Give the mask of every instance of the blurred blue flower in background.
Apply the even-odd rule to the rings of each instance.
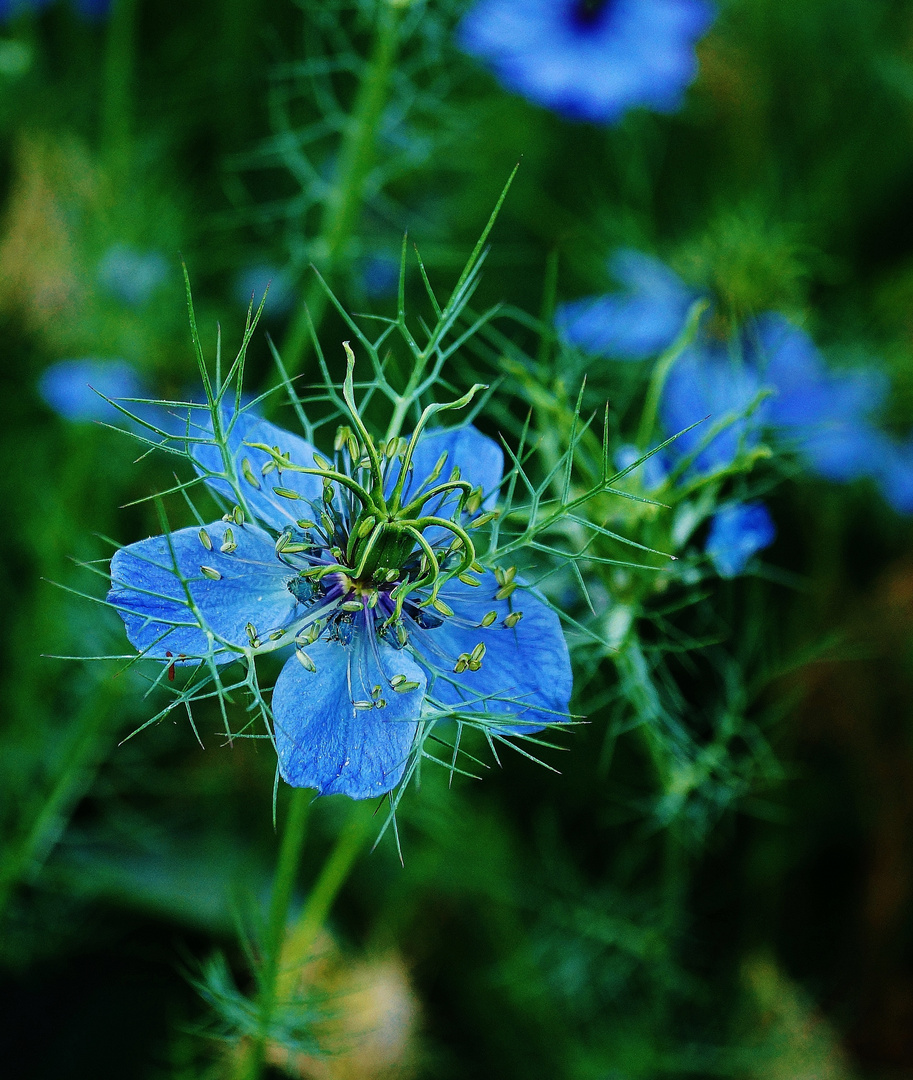
[[[0,22],[6,22],[17,15],[28,11],[39,12],[50,6],[55,0],[0,0]],[[73,5],[78,13],[83,17],[90,20],[98,20],[106,17],[110,13],[111,0],[72,0]]]
[[[249,651],[264,652],[296,645],[276,680],[271,706],[280,773],[290,785],[363,799],[389,792],[404,776],[426,699],[439,714],[464,712],[498,734],[530,733],[567,718],[572,672],[557,614],[515,579],[480,569],[460,522],[490,506],[501,480],[504,457],[498,445],[472,427],[424,432],[408,456],[372,453],[345,439],[331,467],[306,440],[245,412],[227,420],[233,480],[229,482],[221,448],[212,441],[194,444],[196,470],[219,495],[245,503],[245,513],[138,542],[114,553],[108,602],[121,613],[130,642],[146,656],[172,663],[228,663]],[[382,520],[374,513],[376,499],[383,499]],[[463,480],[443,481],[456,468]]]
[[[364,294],[371,299],[383,299],[395,296],[398,289],[400,270],[400,259],[388,253],[374,252],[363,257],[358,264],[360,283]]]
[[[645,490],[652,491],[660,487],[666,480],[668,473],[667,464],[661,452],[651,455],[629,474],[640,479]],[[628,469],[644,456],[644,452],[631,444],[624,444],[617,449],[614,455],[614,463],[617,470],[622,471]]]
[[[752,449],[761,442],[763,422],[767,409],[762,393],[765,388],[758,367],[733,354],[727,342],[703,338],[684,349],[671,368],[664,387],[660,407],[660,417],[667,435],[683,432],[668,449],[674,457],[682,458],[698,451],[691,468],[702,473],[724,469],[732,463],[741,451]],[[684,430],[697,424],[691,431]]]
[[[602,296],[591,297],[561,305],[556,313],[556,325],[561,339],[593,355],[635,360],[654,356],[672,344],[682,329],[689,309],[700,294],[683,283],[680,278],[659,259],[632,249],[618,249],[609,260],[609,272],[623,287],[623,291]]]
[[[101,259],[98,269],[99,281],[108,292],[129,306],[138,308],[145,305],[158,287],[164,283],[168,275],[168,262],[161,253],[154,251],[141,251],[125,245],[115,245],[110,248]]]
[[[676,359],[666,379],[660,405],[660,420],[667,435],[674,435],[695,424],[700,425],[677,439],[666,451],[671,459],[698,453],[691,466],[698,473],[727,468],[741,451],[753,449],[767,435],[796,457],[809,471],[825,479],[842,483],[866,477],[875,479],[889,504],[900,512],[913,514],[913,451],[880,429],[873,418],[885,401],[889,387],[886,375],[875,370],[830,371],[810,336],[780,313],[768,312],[747,321],[728,342],[714,335],[712,313],[703,320],[694,339]],[[561,305],[555,317],[560,338],[589,354],[623,360],[655,355],[672,345],[683,329],[689,307],[702,293],[687,286],[675,273],[654,257],[623,248],[614,254],[609,265],[624,291]]]
[[[760,501],[728,505],[722,508],[713,516],[705,546],[705,550],[719,576],[732,579],[742,573],[752,557],[772,543],[776,534],[774,523],[766,507]]]
[[[694,79],[698,67],[693,46],[713,21],[713,8],[704,0],[480,0],[459,26],[459,43],[465,51],[491,65],[498,78],[510,89],[569,118],[602,123],[616,122],[630,107],[641,106],[668,113],[680,108],[684,90]]]
[[[796,452],[810,470],[826,479],[841,482],[878,474],[889,439],[872,424],[872,415],[883,403],[888,393],[888,381],[884,373],[865,369],[848,372],[829,372],[810,337],[781,315],[770,313],[756,319],[757,355],[766,383],[775,389],[767,414],[770,424],[776,428],[779,439]]]
[[[268,317],[281,317],[289,313],[295,302],[295,287],[291,276],[287,271],[268,264],[258,264],[244,269],[237,275],[234,285],[234,296],[246,308],[253,302],[255,310],[263,299],[263,314]]]
[[[78,423],[102,420],[109,422],[123,416],[104,398],[121,399],[147,396],[147,390],[135,368],[126,361],[119,359],[85,358],[59,361],[46,369],[40,377],[38,385],[39,393],[47,405],[65,420]],[[126,405],[133,411],[133,405]]]

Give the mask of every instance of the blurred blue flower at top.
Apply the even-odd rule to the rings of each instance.
[[[79,13],[85,18],[92,20],[99,20],[105,18],[110,12],[112,0],[73,0],[74,5]]]
[[[615,123],[630,107],[645,106],[664,113],[679,109],[683,93],[698,72],[694,46],[713,21],[714,12],[707,0],[480,0],[459,25],[459,44],[465,51],[489,64],[506,87],[567,117],[601,123]]]
[[[246,308],[253,300],[255,310],[263,299],[263,314],[268,317],[281,317],[289,313],[294,305],[296,298],[294,284],[290,274],[285,270],[266,264],[257,264],[241,271],[235,279],[234,294],[237,300]]]
[[[17,15],[28,11],[39,12],[50,6],[55,0],[0,0],[0,22],[7,21]],[[112,0],[73,0],[73,5],[78,13],[82,17],[93,21],[104,18],[109,14]]]
[[[146,389],[133,366],[121,359],[84,358],[63,360],[52,365],[42,373],[38,385],[39,393],[48,406],[66,420],[77,423],[101,420],[110,421],[121,415],[105,398],[120,399],[146,396]]]
[[[728,467],[742,451],[750,449],[760,442],[767,402],[759,398],[764,387],[757,367],[732,354],[728,343],[703,339],[684,349],[671,368],[664,389],[660,407],[660,416],[665,431],[670,435],[681,433],[668,449],[673,455],[680,458],[697,452],[691,467],[698,472],[709,472]],[[691,431],[684,430],[698,424]]]
[[[683,328],[688,310],[701,293],[690,288],[659,259],[632,249],[619,249],[610,257],[609,266],[611,274],[623,287],[623,291],[603,296],[588,298],[560,305],[556,317],[556,325],[561,339],[592,355],[636,360],[656,355],[672,344]]]
[[[50,6],[53,0],[0,0],[0,21],[6,21],[14,17],[19,14],[29,11],[38,12]]]
[[[98,271],[99,281],[108,292],[124,303],[132,307],[141,307],[146,304],[157,288],[164,283],[168,275],[168,262],[161,253],[154,251],[143,252],[125,245],[115,245],[108,249],[100,261]]]
[[[741,574],[752,557],[772,543],[776,534],[774,523],[767,509],[761,502],[731,504],[720,509],[712,519],[705,547],[705,551],[718,574],[725,578],[732,578]]]
[[[366,296],[372,299],[385,299],[396,295],[398,288],[400,272],[400,260],[388,254],[376,252],[366,256],[361,260],[359,268],[361,286]]]

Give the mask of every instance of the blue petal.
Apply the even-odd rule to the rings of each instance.
[[[442,588],[439,596],[453,609],[455,618],[446,618],[434,629],[411,629],[409,641],[434,676],[428,694],[444,704],[469,713],[483,713],[496,720],[497,731],[507,734],[533,733],[548,724],[567,720],[573,680],[567,646],[556,613],[526,588],[517,587],[509,601],[494,599],[500,587],[492,573],[485,571],[480,586],[474,588],[454,579]],[[457,674],[453,671],[461,654],[470,653],[482,642],[486,649],[480,670]],[[512,612],[522,612],[522,619],[512,628],[504,625],[504,618]],[[480,626],[485,614],[497,612],[497,620],[489,627]]]
[[[913,440],[902,442],[895,442],[886,437],[878,469],[878,482],[884,498],[896,512],[906,515],[913,514]]]
[[[634,360],[656,355],[672,344],[683,328],[689,309],[699,294],[688,287],[660,260],[635,250],[621,249],[614,254],[610,263],[611,274],[626,288],[623,292],[580,300],[562,305],[556,314],[556,326],[562,339],[592,355]]]
[[[471,425],[456,428],[425,431],[420,438],[412,458],[412,472],[406,482],[403,500],[404,504],[415,497],[426,478],[431,474],[441,455],[446,453],[447,459],[436,484],[447,482],[454,467],[458,467],[462,478],[474,487],[480,487],[485,495],[483,508],[487,510],[496,506],[499,485],[503,474],[504,456],[501,447],[493,440]],[[424,510],[428,513],[436,512],[441,516],[442,507],[437,512],[430,503]],[[389,488],[394,487],[399,471],[393,475]],[[445,501],[447,505],[456,501],[455,496]]]
[[[664,387],[660,410],[662,422],[667,434],[674,435],[695,424],[700,425],[676,439],[668,450],[679,458],[700,449],[692,466],[699,472],[708,472],[729,466],[741,450],[748,449],[759,442],[766,405],[764,401],[747,416],[763,387],[757,369],[729,353],[728,346],[706,341],[700,341],[683,351],[672,367]],[[711,437],[712,430],[728,418],[726,426]]]
[[[280,531],[302,518],[311,519],[320,512],[323,482],[319,476],[287,470],[272,470],[263,475],[262,467],[273,460],[268,453],[245,444],[262,443],[271,447],[277,446],[282,453],[289,454],[292,463],[311,468],[315,467],[313,446],[304,439],[247,412],[242,412],[235,417],[228,436],[228,442],[239,487],[249,510],[261,522]],[[233,503],[236,499],[233,487],[226,481],[206,474],[223,472],[224,468],[220,451],[214,444],[193,444],[193,457],[199,472],[213,489]],[[294,491],[300,496],[299,500],[289,499],[275,493],[276,487]],[[212,430],[209,424],[199,430],[204,435]],[[252,481],[245,478],[245,472],[250,473]],[[227,415],[224,423],[232,423]],[[249,467],[244,469],[245,460]]]
[[[718,511],[712,520],[705,550],[719,575],[725,578],[733,578],[742,573],[751,558],[773,542],[776,532],[772,518],[763,504],[756,502],[727,506]]]
[[[307,670],[295,656],[287,662],[279,676],[271,699],[280,774],[292,786],[316,789],[320,795],[343,794],[358,800],[388,793],[402,778],[414,740],[425,691],[426,677],[408,655],[379,642],[376,651],[372,650],[363,626],[349,646],[333,640],[319,640],[306,650],[317,671]],[[418,686],[401,694],[390,687],[390,680],[399,674]],[[355,708],[354,702],[366,703],[376,702],[371,708]]]
[[[231,645],[246,646],[249,642],[246,626],[250,622],[260,636],[289,625],[298,604],[286,585],[296,574],[277,559],[272,538],[254,525],[237,526],[218,521],[204,527],[213,548],[208,549],[201,540],[201,529],[189,528],[135,543],[116,552],[111,562],[112,587],[107,598],[123,617],[130,642],[139,650],[154,658],[215,656],[217,663],[229,662],[234,656],[217,641],[211,644],[206,629]],[[229,528],[237,548],[229,554],[220,550]],[[222,575],[215,581],[201,572],[202,565]],[[189,605],[181,577],[185,580],[199,616]]]

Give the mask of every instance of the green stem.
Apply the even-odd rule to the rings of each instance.
[[[313,793],[307,789],[295,788],[292,792],[285,828],[283,834],[273,886],[263,951],[263,964],[259,980],[258,1017],[258,1031],[250,1045],[239,1055],[237,1073],[239,1080],[259,1080],[263,1073],[270,1029],[278,997],[278,982],[282,952],[290,903],[298,872]]]
[[[390,76],[395,58],[399,13],[399,7],[390,0],[381,0],[379,10],[374,48],[361,82],[353,110],[344,129],[340,150],[337,176],[324,208],[319,235],[315,244],[315,261],[330,281],[343,257],[359,218],[364,201],[366,183],[373,164],[377,129],[387,99]],[[310,348],[310,322],[317,331],[326,309],[328,296],[319,281],[314,281],[307,290],[280,350],[287,376],[293,377],[300,372]]]
[[[351,818],[339,836],[312,889],[295,925],[288,938],[288,945],[283,955],[283,971],[280,977],[280,986],[285,992],[284,996],[290,996],[292,985],[302,967],[312,955],[314,945],[332,907],[333,902],[347,879],[371,829],[373,816],[360,806],[355,809]]]

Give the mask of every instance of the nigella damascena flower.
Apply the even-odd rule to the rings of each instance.
[[[480,0],[464,19],[458,32],[462,49],[490,64],[501,81],[511,90],[571,118],[613,123],[633,106],[644,106],[664,113],[679,109],[684,91],[697,74],[694,46],[713,20],[713,10],[706,0]]]
[[[221,664],[294,645],[273,689],[271,712],[281,775],[292,785],[364,799],[390,791],[403,777],[422,718],[459,714],[501,735],[528,733],[568,718],[571,677],[568,653],[556,614],[509,570],[483,568],[476,558],[472,528],[491,519],[504,461],[499,446],[473,427],[425,430],[375,446],[354,413],[356,431],[340,427],[332,460],[324,459],[306,440],[243,411],[228,420],[227,455],[213,442],[198,442],[193,452],[197,470],[217,494],[238,505],[221,520],[148,539],[119,550],[112,559],[109,601],[122,615],[130,642],[145,655],[173,664]]]
[[[726,578],[732,578],[741,574],[755,554],[769,546],[775,538],[776,532],[774,523],[766,507],[760,501],[728,505],[718,510],[712,519],[705,547],[706,553],[720,576]]]

